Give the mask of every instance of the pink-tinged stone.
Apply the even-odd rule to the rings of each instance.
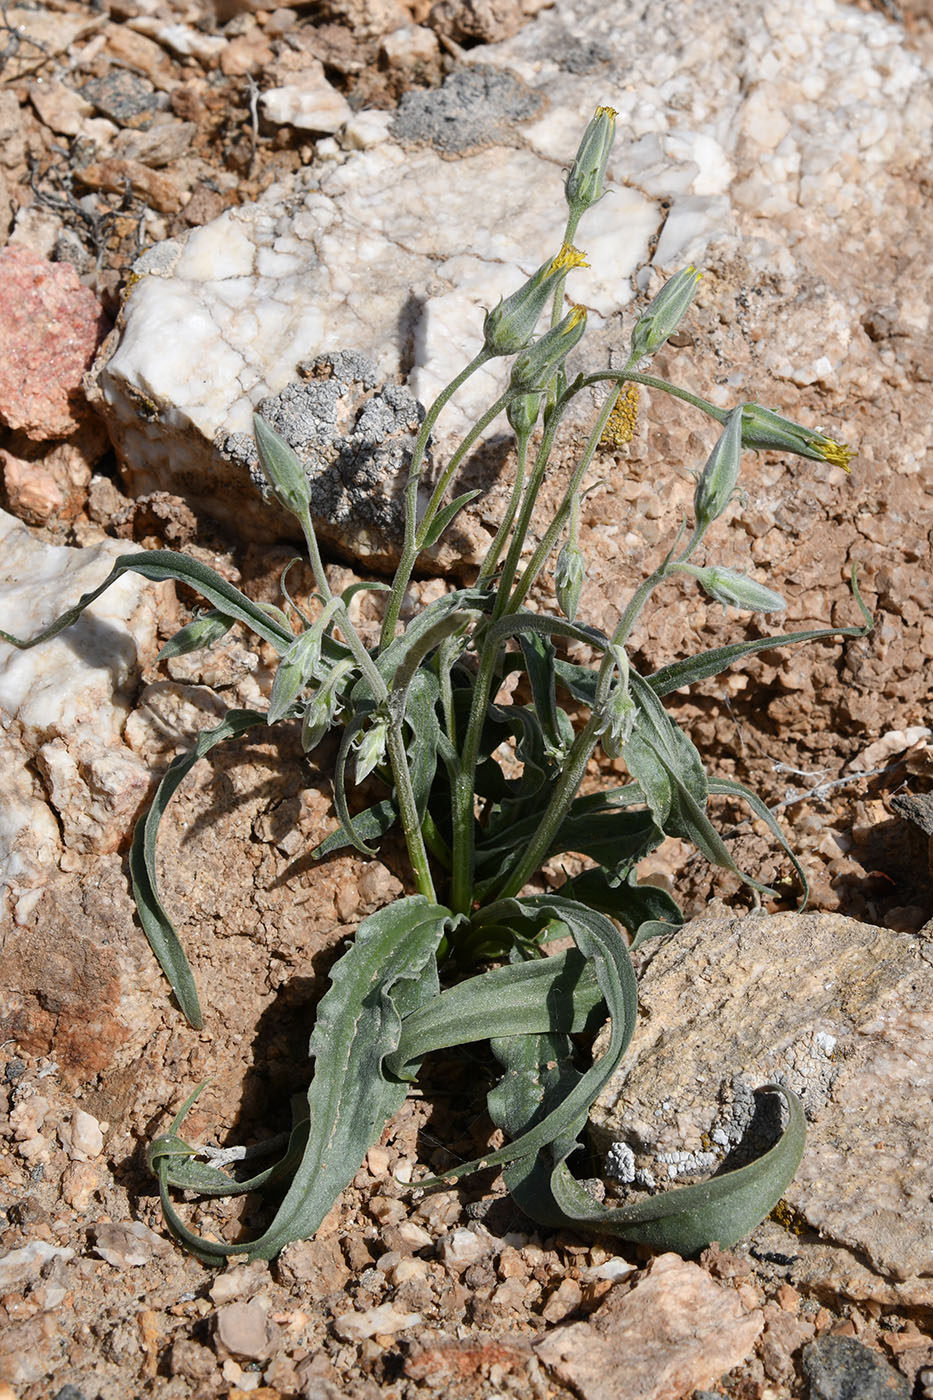
[[[644,1279],[627,1293],[612,1292],[590,1320],[553,1329],[535,1348],[538,1359],[585,1400],[678,1400],[686,1400],[698,1389],[711,1385],[751,1354],[765,1321],[752,1292],[717,1284],[703,1269],[670,1253],[653,1260]]]
[[[97,296],[79,282],[76,272],[68,263],[50,263],[22,245],[12,245],[0,251],[0,417],[10,428],[22,430],[33,441],[63,438],[75,431],[87,411],[82,381],[99,344],[110,327]]]

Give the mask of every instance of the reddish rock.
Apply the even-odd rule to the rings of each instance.
[[[76,272],[68,263],[52,264],[19,244],[0,250],[0,417],[9,427],[22,430],[34,442],[66,437],[76,430],[87,411],[81,380],[110,325],[96,296],[79,282]]]

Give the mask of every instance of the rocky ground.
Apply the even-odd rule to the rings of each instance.
[[[391,848],[372,864],[345,855],[314,868],[302,853],[331,828],[326,768],[302,769],[296,737],[280,729],[222,754],[181,789],[162,841],[166,898],[182,920],[208,1010],[205,1033],[181,1028],[134,921],[126,874],[126,834],[151,780],[184,741],[230,704],[249,704],[268,691],[267,661],[236,636],[213,655],[153,666],[158,643],[187,618],[191,598],[145,587],[116,607],[109,625],[133,645],[121,672],[91,681],[93,637],[60,652],[53,719],[39,671],[3,682],[4,762],[16,779],[1,852],[12,871],[4,950],[0,1303],[0,1400],[120,1400],[124,1397],[417,1397],[582,1396],[584,1400],[790,1400],[933,1395],[933,1265],[885,1266],[866,1243],[786,1209],[733,1251],[711,1250],[696,1264],[533,1231],[488,1177],[436,1195],[412,1194],[404,1182],[484,1150],[483,1059],[437,1060],[312,1242],[290,1246],[277,1262],[209,1271],[167,1242],[143,1153],[182,1091],[210,1075],[187,1131],[224,1145],[273,1133],[302,1078],[311,1010],[343,937],[401,889]],[[533,0],[331,1],[274,10],[243,0],[45,0],[0,6],[0,211],[4,323],[21,337],[0,366],[0,505],[31,532],[4,526],[3,551],[36,581],[27,611],[63,581],[46,546],[192,548],[255,596],[271,599],[290,545],[235,539],[204,509],[167,490],[138,490],[80,387],[83,370],[120,310],[140,250],[203,225],[292,177],[310,182],[334,160],[335,133],[355,131],[362,150],[405,93],[435,86],[473,46],[519,36],[541,6]],[[784,370],[761,353],[773,321],[802,311],[839,339],[823,279],[840,284],[830,236],[812,242],[807,285],[749,268],[733,242],[719,245],[670,371],[702,392],[738,364],[781,379],[779,408],[845,422],[860,450],[854,473],[766,455],[754,464],[727,563],[760,569],[791,598],[791,627],[857,621],[844,581],[853,562],[878,623],[871,639],[760,659],[674,703],[712,770],[752,785],[779,814],[810,875],[813,909],[877,924],[909,941],[933,915],[933,610],[930,606],[933,511],[928,449],[930,412],[928,176],[895,159],[898,238],[882,251],[848,249],[861,301],[842,389]],[[643,566],[691,488],[658,497],[658,465],[703,448],[685,411],[647,398],[634,441],[607,458],[583,522],[583,544],[599,562],[583,600],[594,619]],[[685,637],[707,647],[735,639],[734,626],[678,596],[666,598],[636,639],[643,670],[681,653]],[[650,866],[693,916],[717,896],[739,911],[749,906],[737,884],[669,841]],[[785,873],[762,828],[723,808],[738,863],[770,881]],[[197,1228],[233,1239],[260,1218],[260,1201],[188,1205]],[[919,5],[875,17],[903,28],[906,51],[931,63],[930,14]],[[61,695],[94,712],[97,730],[74,748]],[[345,551],[330,564],[335,584],[355,577]],[[417,585],[425,597],[450,585],[431,578]]]

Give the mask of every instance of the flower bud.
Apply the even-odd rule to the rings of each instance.
[[[743,405],[742,418],[742,434],[743,446],[750,449],[787,451],[812,460],[824,460],[849,472],[849,463],[856,453],[846,445],[836,442],[818,431],[803,427],[755,403]]]
[[[704,530],[724,512],[738,481],[742,444],[742,410],[740,406],[728,413],[722,433],[717,441],[697,482],[694,498],[694,512],[697,530]]]
[[[522,394],[511,400],[506,408],[506,415],[510,425],[518,438],[527,437],[533,429],[539,415],[543,395],[539,393]]]
[[[261,465],[274,497],[283,508],[300,517],[309,511],[310,505],[310,493],[308,480],[299,459],[291,447],[257,414],[253,418],[256,441]]]
[[[707,594],[725,607],[730,606],[740,610],[766,613],[785,610],[787,605],[782,596],[754,580],[728,567],[718,566],[699,567],[687,564],[678,564],[677,568],[690,574],[697,579]]]
[[[603,185],[608,159],[614,141],[616,110],[608,106],[599,106],[587,127],[565,184],[565,196],[572,215],[577,219],[590,207],[602,198],[604,191]]]
[[[234,619],[226,616],[217,610],[210,610],[197,618],[177,632],[165,645],[155,660],[160,661],[186,654],[208,647],[224,636],[234,624]]]
[[[513,364],[510,380],[510,389],[523,395],[543,388],[584,334],[586,327],[586,308],[575,304],[569,313],[556,325],[542,335],[535,343],[518,355]]]
[[[623,646],[610,645],[610,649],[619,671],[619,678],[611,690],[606,703],[600,737],[600,743],[607,757],[616,758],[621,756],[634,728],[637,712],[635,704],[629,692],[629,659]]]
[[[388,724],[386,720],[378,720],[362,734],[356,745],[356,760],[354,777],[356,784],[361,784],[376,766],[385,761]]]
[[[678,326],[692,303],[701,274],[692,265],[677,273],[666,282],[637,321],[632,333],[631,350],[634,359],[639,360],[656,352],[668,339]]]
[[[335,664],[322,684],[309,701],[302,718],[301,741],[304,752],[310,752],[320,743],[330,729],[344,701],[341,686],[346,677],[355,671],[355,663],[349,659],[343,659]]]
[[[541,315],[551,299],[555,289],[570,269],[588,266],[584,255],[571,245],[565,244],[557,255],[541,266],[524,285],[486,314],[484,325],[484,341],[487,352],[494,356],[512,355],[521,351],[529,344]]]
[[[574,621],[585,576],[585,563],[583,553],[575,539],[568,539],[559,553],[555,567],[555,586],[559,606],[569,621]]]
[[[292,642],[282,655],[273,682],[267,719],[270,725],[283,718],[293,703],[312,678],[321,653],[322,639],[320,629],[316,626],[306,630]]]

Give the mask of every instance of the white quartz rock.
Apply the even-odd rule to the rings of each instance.
[[[387,380],[398,380],[404,355],[414,351],[408,383],[421,402],[428,402],[480,346],[484,313],[559,248],[566,210],[562,202],[560,164],[520,150],[494,148],[452,163],[432,149],[406,151],[390,140],[353,153],[297,202],[271,200],[230,210],[180,243],[162,244],[141,261],[142,276],[129,293],[117,347],[98,375],[102,401],[132,491],[177,490],[196,506],[237,529],[268,536],[288,528],[281,514],[263,506],[247,473],[225,459],[214,442],[230,433],[249,433],[254,406],[296,379],[296,364],[330,348],[362,350]],[[568,291],[587,304],[596,320],[610,316],[632,297],[631,278],[659,225],[656,205],[635,191],[619,188],[592,212],[585,245],[593,266],[572,275]],[[439,439],[462,430],[503,389],[505,369],[501,361],[474,376],[440,424]]]
[[[32,650],[20,651],[0,641],[0,747],[5,778],[0,793],[0,922],[10,901],[17,923],[26,921],[50,868],[59,861],[62,845],[76,851],[114,851],[123,840],[149,786],[149,769],[123,744],[122,735],[140,665],[155,653],[158,589],[133,574],[125,574],[70,628]],[[35,539],[23,523],[0,511],[0,627],[20,637],[32,636],[104,579],[125,547],[109,542],[87,549],[60,548]]]
[[[265,119],[276,125],[288,125],[298,129],[322,133],[335,133],[354,115],[348,101],[326,80],[322,63],[315,62],[297,73],[295,82],[266,90],[260,98],[260,106]]]

